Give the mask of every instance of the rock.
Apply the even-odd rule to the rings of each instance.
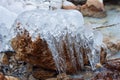
[[[78,78],[75,78],[71,79],[68,80],[85,80],[83,79]]]
[[[33,70],[32,74],[34,78],[39,79],[45,80],[46,79],[51,78],[56,76],[56,72],[54,71],[47,70],[39,67],[37,69],[36,66]]]
[[[12,76],[7,76],[3,75],[0,71],[0,80],[21,80],[17,78]]]
[[[51,11],[37,10],[39,11],[34,11],[26,12],[20,15],[16,21],[12,30],[15,30],[14,36],[11,41],[11,45],[14,50],[15,50],[16,54],[16,58],[37,67],[42,68],[42,71],[39,71],[38,74],[42,74],[40,73],[42,72],[45,74],[35,76],[39,78],[43,77],[42,78],[48,76],[52,76],[54,75],[49,75],[46,73],[51,73],[58,70],[61,73],[65,72],[69,74],[73,74],[76,73],[84,68],[84,65],[89,65],[89,60],[87,54],[88,53],[92,51],[93,47],[97,50],[98,48],[98,52],[95,54],[93,54],[97,57],[97,53],[100,53],[102,56],[102,63],[104,63],[106,54],[103,54],[104,50],[104,48],[101,52],[102,43],[101,45],[101,38],[99,38],[100,44],[97,45],[94,39],[92,39],[94,35],[93,36],[92,30],[89,30],[89,28],[85,28],[83,25],[84,21],[83,22],[83,17],[80,13],[80,12],[73,10],[59,10]],[[36,24],[36,27],[32,27],[35,26]],[[95,58],[98,59],[100,59],[99,58]],[[28,20],[29,17],[29,22]],[[35,20],[32,19],[34,18]],[[90,58],[93,60],[91,57]],[[48,70],[50,71],[45,71]],[[66,23],[67,21],[67,25]]]
[[[67,0],[77,5],[84,4],[86,4],[84,3],[88,0]]]
[[[66,73],[62,73],[58,75],[57,76],[57,80],[69,80],[70,79],[70,75],[69,77]]]
[[[15,80],[13,79],[18,80],[19,80],[19,79],[20,78],[21,79],[25,80],[29,78],[28,77],[31,73],[32,72],[32,68],[31,65],[28,64],[22,61],[17,60],[15,57],[15,52],[11,51],[7,51],[3,53],[0,53],[1,54],[5,55],[5,57],[3,56],[3,58],[0,58],[2,59],[1,62],[0,67],[0,71],[4,73],[5,77],[9,80],[10,79],[11,80]],[[7,58],[7,62],[9,63],[6,63],[6,57]],[[15,78],[16,77],[14,77],[12,76],[18,76]],[[9,75],[11,76],[6,76]],[[20,77],[19,78],[18,78],[17,78],[18,77]],[[3,59],[4,58],[5,58],[5,59]]]
[[[51,78],[45,80],[85,80],[82,78],[72,78],[68,75],[66,73],[62,73],[56,76],[58,77],[55,78]]]
[[[13,48],[17,53],[16,56],[18,56],[20,60],[22,60],[34,65],[37,66],[43,67],[43,68],[52,70],[56,70],[55,64],[53,58],[51,54],[51,51],[49,50],[47,45],[46,42],[39,38],[41,37],[38,37],[34,42],[32,41],[30,36],[25,34],[25,32],[23,35],[19,35],[14,38],[13,38],[11,43]],[[101,53],[101,63],[104,63],[106,60],[106,53],[102,52]],[[72,66],[68,66],[67,68],[67,72],[70,73],[76,73],[74,72],[75,70]],[[89,61],[87,55],[84,54],[84,64],[89,65]],[[73,65],[69,62],[69,58],[67,58],[67,66],[68,65]],[[84,49],[83,48],[83,53],[84,53]],[[67,56],[67,55],[66,53],[66,58]],[[104,50],[103,48],[102,50]],[[27,48],[24,48],[25,47]],[[79,67],[80,69],[80,66]]]
[[[96,80],[100,79],[105,80],[119,80],[120,78],[120,73],[117,71],[112,71],[109,70],[105,71],[99,72],[95,74],[94,78],[90,79],[92,80]]]
[[[48,80],[59,80],[56,78],[48,78],[50,79],[45,79]]]
[[[7,55],[5,54],[3,54],[3,58],[0,59],[2,59],[2,63],[5,65],[8,65],[9,64],[9,60]]]
[[[93,79],[92,80],[104,79],[107,80],[107,79],[110,80],[115,80],[113,79],[118,80],[120,79],[120,58],[117,59],[109,60],[106,62],[101,70],[94,73],[95,74]]]
[[[113,70],[111,71],[116,70],[120,72],[120,58],[116,59],[108,60],[105,65],[106,68],[111,70]]]
[[[94,17],[101,18],[106,17],[106,12],[101,10],[102,9],[99,9],[94,6],[93,5],[89,6],[87,4],[83,4],[85,5],[80,6],[79,5],[77,9],[85,16]]]
[[[6,80],[21,80],[17,78],[12,76],[5,76]]]
[[[4,75],[0,72],[0,80],[7,80]]]
[[[77,9],[77,6],[72,3],[68,1],[64,1],[62,7],[64,9]]]
[[[103,2],[103,0],[87,0],[86,3],[81,6],[82,5],[78,5],[74,6],[76,5],[72,5],[64,6],[63,4],[63,9],[72,9],[79,10],[84,16],[95,17],[101,18],[106,17],[106,14]],[[76,0],[72,0],[73,4],[75,1]],[[80,2],[82,2],[81,0]],[[77,0],[77,1],[78,1],[79,0]]]

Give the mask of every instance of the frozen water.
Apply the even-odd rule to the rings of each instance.
[[[12,26],[17,16],[15,13],[11,12],[7,9],[1,6],[0,7],[0,52],[2,49],[2,51],[9,48],[8,47],[6,44],[9,42],[8,39],[9,36],[7,35],[11,35],[9,33],[10,30],[9,30]]]
[[[13,28],[11,28],[12,25],[14,21],[19,14],[21,14],[16,21],[16,23],[14,24],[20,23],[21,28],[26,29],[27,29],[32,37],[32,41],[33,40],[40,34],[41,38],[45,39],[49,45],[50,50],[51,48],[52,54],[56,63],[56,65],[59,71],[65,71],[66,69],[65,61],[67,61],[62,57],[64,57],[62,53],[63,53],[63,48],[62,46],[64,41],[68,48],[69,57],[71,58],[71,63],[72,63],[74,67],[76,67],[76,63],[74,53],[75,55],[73,47],[75,47],[75,49],[77,57],[78,62],[81,67],[83,67],[83,56],[81,51],[80,53],[80,48],[83,47],[87,49],[88,47],[89,49],[87,53],[86,53],[88,56],[92,66],[94,66],[91,68],[96,68],[94,67],[97,62],[99,62],[99,59],[96,53],[100,51],[99,49],[102,43],[102,35],[99,39],[97,36],[96,37],[92,30],[89,29],[84,27],[84,22],[82,14],[80,12],[73,10],[62,10],[48,11],[49,7],[55,7],[59,9],[62,5],[63,2],[63,5],[74,5],[64,0],[63,0],[64,2],[56,0],[51,1],[47,0],[40,0],[42,1],[36,0],[25,0],[27,1],[19,0],[12,0],[7,2],[7,0],[2,0],[0,4],[0,28],[0,51],[2,50],[6,50],[11,49],[9,43],[11,39],[11,38],[15,37],[16,33]],[[34,9],[38,9],[39,10],[34,10]],[[94,59],[98,59],[98,61],[96,60]],[[17,26],[15,25],[14,25],[15,27]],[[34,11],[29,11],[32,10]],[[23,12],[26,11],[28,12]],[[97,50],[96,48],[97,45]],[[73,44],[74,42],[74,46]]]
[[[77,61],[80,66],[83,67],[83,57],[82,53],[81,48],[83,48],[87,51],[85,51],[88,56],[93,69],[95,69],[96,62],[97,63],[99,63],[99,54],[101,53],[99,53],[102,41],[102,37],[99,32],[95,32],[93,33],[93,30],[87,27],[87,29],[84,25],[84,22],[83,17],[81,13],[75,10],[56,10],[52,11],[42,10],[38,10],[29,11],[25,12],[18,17],[14,25],[14,28],[11,30],[15,30],[16,31],[12,31],[13,36],[11,37],[15,37],[16,34],[20,32],[22,32],[15,28],[17,27],[19,23],[19,25],[22,30],[26,29],[30,34],[32,36],[32,40],[36,40],[35,39],[40,33],[40,37],[45,40],[46,40],[50,50],[51,50],[53,57],[54,60],[56,64],[56,66],[59,72],[65,72],[66,70],[67,65],[66,64],[66,59],[63,57],[65,56],[63,50],[64,50],[62,45],[65,44],[67,47],[67,54],[68,54],[70,59],[71,59],[72,66],[77,69],[76,64],[77,64],[76,62],[75,55],[77,55]],[[97,35],[101,37],[98,39],[94,39],[94,38],[98,38]],[[99,44],[97,41],[99,40]],[[98,54],[96,54],[97,52]],[[95,36],[94,34],[95,33]]]
[[[50,0],[1,0],[0,5],[0,26],[5,25],[3,26],[7,29],[4,30],[3,29],[4,33],[0,32],[1,38],[0,36],[0,41],[4,40],[2,38],[3,35],[4,37],[4,34],[9,34],[10,29],[12,26],[17,16],[25,11],[28,11],[38,9],[49,10],[49,7],[50,5],[60,9],[62,4],[62,0],[57,1],[59,0],[48,1]],[[9,41],[11,38],[9,37],[13,35],[12,34],[8,36],[6,36],[10,38]],[[5,41],[5,40],[1,43],[8,43],[6,42]],[[9,30],[7,31],[5,30]],[[9,38],[5,38],[7,39]],[[54,5],[55,4],[57,5]],[[2,31],[2,28],[1,29]]]
[[[77,33],[75,32],[79,29],[77,28],[81,29],[79,31],[85,28],[83,26],[84,22],[83,17],[80,12],[73,10],[57,10],[53,11],[39,10],[40,11],[36,10],[38,11],[32,11],[24,13],[20,16],[18,18],[16,21],[15,26],[16,28],[16,24],[20,23],[21,27],[21,28],[26,29],[30,32],[30,36],[31,34],[33,41],[39,33],[41,37],[46,40],[48,44],[50,49],[51,49],[53,57],[56,63],[56,68],[57,66],[58,71],[65,71],[66,66],[65,63],[65,58],[64,60],[62,53],[63,55],[62,51],[63,49],[62,44],[64,43],[61,41],[65,39],[65,35],[68,34],[66,42],[66,45],[70,47],[69,48],[70,52],[67,52],[72,54],[69,54],[72,59],[71,60],[72,63],[75,64],[75,60],[72,47],[72,42],[75,36],[73,33]]]
[[[59,9],[63,6],[61,5],[74,5],[72,3],[65,0],[1,0],[0,5],[6,8],[12,12],[13,12],[19,15],[20,14],[25,11],[27,11],[37,9],[42,9],[49,10],[50,7],[57,9]]]
[[[13,24],[17,16],[16,14],[1,6],[0,7],[0,24],[4,24],[7,28],[11,28],[11,27]]]

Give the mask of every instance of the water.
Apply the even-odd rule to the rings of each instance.
[[[87,27],[84,26],[84,22],[83,17],[80,12],[73,10],[57,10],[53,11],[41,10],[35,10],[33,11],[29,11],[22,14],[18,17],[11,31],[12,38],[15,37],[16,34],[19,33],[25,29],[29,32],[32,38],[32,40],[35,40],[38,35],[40,35],[40,37],[46,41],[47,41],[48,46],[52,53],[53,58],[55,62],[56,67],[59,73],[66,72],[67,68],[70,66],[72,66],[76,72],[79,70],[78,65],[82,68],[84,68],[84,59],[83,55],[87,55],[91,64],[91,66],[93,70],[97,68],[95,67],[97,63],[100,63],[100,50],[102,43],[102,37],[97,40],[96,37],[98,32],[95,32]],[[68,58],[71,65],[68,65],[67,62]],[[97,41],[101,41],[99,45]]]

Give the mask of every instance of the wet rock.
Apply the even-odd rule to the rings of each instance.
[[[26,80],[31,73],[32,70],[30,68],[31,66],[22,61],[20,61],[16,60],[15,56],[15,52],[7,51],[3,53],[0,54],[6,55],[5,56],[5,57],[3,56],[4,57],[0,59],[3,59],[0,61],[2,61],[0,65],[0,71],[4,73],[4,75],[11,75],[6,77],[7,78],[11,80],[15,80],[13,79],[18,80],[20,79],[16,78],[15,78],[11,76],[16,76],[20,78],[21,79],[22,79]],[[6,58],[7,58],[8,63],[6,64],[5,60],[6,62]],[[25,77],[27,78],[24,78]]]
[[[0,80],[7,80],[4,75],[0,72]]]
[[[62,73],[56,76],[58,77],[55,78],[51,78],[45,80],[85,80],[82,78],[72,78],[68,75],[66,73]]]
[[[72,3],[68,1],[64,1],[62,7],[64,9],[76,9],[78,7]]]
[[[3,75],[0,71],[0,80],[19,80],[21,79],[11,76],[7,76]]]
[[[57,80],[69,80],[70,79],[70,75],[69,77],[66,73],[62,73],[58,75],[57,76]]]
[[[85,79],[76,78],[74,79],[75,78],[71,79],[68,80],[83,80]]]
[[[105,65],[106,68],[111,70],[113,70],[111,71],[116,70],[120,72],[120,58],[116,59],[108,60]]]
[[[5,76],[6,80],[19,80],[21,79],[11,76]]]
[[[47,76],[51,76],[47,74],[47,70],[51,71],[52,72],[48,72],[49,74],[53,72],[53,71],[64,72],[69,73],[67,74],[72,74],[76,73],[84,68],[84,65],[89,65],[89,60],[86,53],[92,53],[92,49],[96,49],[95,52],[98,52],[94,55],[97,57],[100,57],[96,55],[99,55],[99,53],[101,49],[99,51],[98,48],[102,48],[101,47],[101,43],[101,38],[99,38],[100,44],[96,44],[93,35],[92,30],[90,30],[84,27],[83,26],[84,21],[81,20],[83,20],[83,16],[77,11],[73,10],[66,10],[46,11],[42,10],[44,11],[38,10],[40,11],[32,11],[23,13],[16,21],[12,30],[15,30],[14,36],[11,41],[11,45],[14,50],[15,50],[16,54],[16,58],[27,63],[29,63],[34,66],[36,66],[43,69],[39,72],[37,73],[40,74],[41,74],[41,72],[45,73],[39,76],[40,75],[38,75],[35,77],[41,78],[42,75],[46,77]],[[105,56],[103,53],[102,56],[104,58],[103,61],[104,62]],[[90,59],[92,59],[93,55],[91,54]],[[66,26],[66,21],[68,21],[67,25]],[[44,14],[39,14],[39,13],[43,13]],[[37,17],[35,16],[39,16],[39,18]],[[35,19],[37,20],[33,20],[33,18]],[[42,17],[45,16],[46,14],[46,17]],[[50,12],[50,14],[47,13]],[[61,23],[58,22],[61,21]],[[95,45],[96,47],[97,45],[97,49],[96,48]],[[29,16],[32,15],[34,16]],[[55,22],[52,21],[54,20]],[[32,27],[35,26],[37,27]],[[95,58],[98,59],[100,58]],[[72,17],[72,21],[71,19]],[[29,22],[28,20],[29,18]],[[49,18],[49,22],[48,20]],[[40,33],[40,37],[39,35]]]
[[[10,64],[9,63],[9,60],[7,55],[5,54],[4,53],[2,59],[1,57],[2,61],[1,62],[6,65]]]
[[[97,8],[93,5],[87,6],[89,5],[85,4],[81,6],[77,6],[79,7],[77,9],[85,16],[94,17],[101,18],[106,17],[106,12],[102,10]]]
[[[77,5],[73,7],[68,7],[68,9],[76,9],[80,11],[84,16],[94,17],[101,18],[106,17],[106,14],[103,2],[102,2],[98,0],[82,0],[87,3],[83,4],[84,5]],[[69,0],[76,4],[76,2],[79,3],[79,0]],[[80,0],[81,4],[83,2]],[[66,9],[67,9],[67,8],[66,7]]]
[[[46,69],[52,70],[56,70],[56,68],[53,58],[49,49],[48,48],[47,43],[38,37],[34,42],[32,41],[30,36],[25,33],[22,35],[18,35],[14,38],[13,38],[11,43],[13,48],[16,52],[17,53],[16,56],[17,56],[22,60],[32,64],[35,65],[42,67]],[[67,68],[67,72],[70,73],[74,73],[76,72],[71,63],[70,62],[69,63],[70,59],[67,54],[64,55],[66,55],[67,63],[65,64],[70,65],[72,66],[68,66]],[[84,52],[85,50],[83,49],[84,64],[88,65],[89,63],[88,57],[87,56]],[[107,55],[102,52],[101,55],[101,62],[104,63],[106,59],[105,56]],[[65,54],[66,52],[66,47],[64,44],[64,48]],[[78,64],[78,66],[80,70],[80,66]]]
[[[120,78],[120,73],[118,71],[114,71],[106,70],[108,71],[104,70],[106,71],[99,72],[95,74],[94,78],[90,79],[92,80],[96,80],[100,79],[105,80],[119,80]]]
[[[84,3],[88,0],[67,0],[71,2],[72,2],[77,5],[84,4],[86,4]]]
[[[51,51],[49,50],[47,45],[46,42],[41,39],[40,38],[39,36],[35,42],[32,42],[30,36],[29,36],[25,34],[26,35],[20,35],[13,39],[12,40],[12,46],[13,48],[16,52],[17,53],[16,56],[18,56],[20,60],[22,60],[32,64],[33,65],[42,67],[46,69],[52,70],[56,70],[56,68],[52,55]],[[72,65],[70,62],[69,61],[69,57],[67,60],[67,65],[71,65],[72,66],[68,66],[67,69],[67,71],[70,73],[74,73],[75,71],[75,70]]]
[[[34,68],[32,74],[34,78],[39,79],[45,80],[46,79],[51,78],[56,76],[56,72],[54,71],[52,71],[41,68],[37,67],[39,68]]]
[[[45,79],[48,80],[57,80],[57,78],[48,78],[50,79]]]

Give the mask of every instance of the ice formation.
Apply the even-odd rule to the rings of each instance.
[[[46,8],[49,9],[50,5],[52,7],[58,7],[59,9],[57,10],[52,11],[52,10],[40,9],[42,1],[40,1],[36,2],[36,0],[32,0],[24,2],[23,0],[23,3],[16,0],[16,2],[12,1],[14,2],[9,2],[6,4],[1,6],[0,9],[0,10],[4,10],[8,19],[9,21],[14,21],[15,17],[21,13],[22,13],[17,19],[13,27],[14,28],[10,28],[12,24],[14,23],[10,22],[10,24],[3,24],[6,22],[7,22],[4,16],[3,18],[2,22],[3,21],[5,20],[5,22],[1,24],[0,25],[0,45],[0,50],[6,50],[11,49],[9,41],[17,35],[17,33],[21,32],[20,30],[16,28],[19,24],[20,29],[21,27],[23,31],[25,28],[30,34],[33,41],[39,34],[41,38],[46,40],[52,53],[54,59],[56,64],[56,66],[59,72],[63,72],[67,69],[66,68],[65,60],[62,54],[63,47],[62,46],[63,42],[67,45],[69,54],[71,59],[71,63],[74,65],[76,64],[74,56],[74,50],[77,54],[77,59],[82,68],[83,66],[83,58],[80,49],[82,47],[86,49],[88,51],[85,51],[88,56],[93,70],[95,69],[95,65],[100,62],[99,58],[101,45],[102,45],[102,36],[99,32],[95,32],[91,29],[88,29],[88,27],[85,27],[83,17],[81,13],[75,10],[61,10],[62,0],[58,2],[58,0],[48,2],[50,3],[43,1],[46,5],[46,6],[42,8],[48,7]],[[64,5],[71,4],[66,2],[65,2]],[[7,33],[3,33],[2,31],[7,31]],[[8,32],[6,27],[8,27],[9,28]],[[39,9],[35,10],[32,9],[36,9],[38,7]],[[8,11],[12,11],[11,14],[9,14],[10,12]],[[56,3],[59,3],[59,5],[56,5]],[[7,8],[5,8],[1,7],[3,6]],[[100,38],[96,37],[99,36],[100,36]],[[1,3],[4,3],[4,1],[2,0],[3,2]],[[31,10],[33,11],[28,11]],[[23,12],[26,11],[28,12]],[[74,47],[75,49],[72,48]]]
[[[56,10],[52,11],[42,10],[35,10],[31,11],[28,11],[20,15],[17,19],[14,25],[13,31],[11,31],[16,33],[10,33],[14,35],[11,37],[15,37],[15,35],[22,32],[20,31],[26,29],[30,34],[32,38],[32,40],[36,40],[35,39],[39,34],[42,39],[46,40],[50,50],[51,50],[53,58],[55,62],[57,68],[59,72],[65,72],[67,66],[65,62],[64,54],[62,53],[63,49],[62,44],[63,46],[63,41],[67,46],[68,54],[71,59],[71,63],[74,65],[76,64],[75,59],[74,52],[76,52],[77,58],[78,61],[82,68],[83,66],[83,61],[82,52],[79,50],[82,48],[86,48],[84,49],[88,51],[85,51],[88,56],[93,70],[95,69],[95,65],[100,62],[100,49],[102,45],[102,36],[99,32],[95,32],[87,27],[84,26],[84,22],[83,17],[81,13],[75,10]],[[96,37],[99,36],[100,38]],[[17,28],[19,27],[20,29]],[[75,65],[74,67],[76,67]]]

